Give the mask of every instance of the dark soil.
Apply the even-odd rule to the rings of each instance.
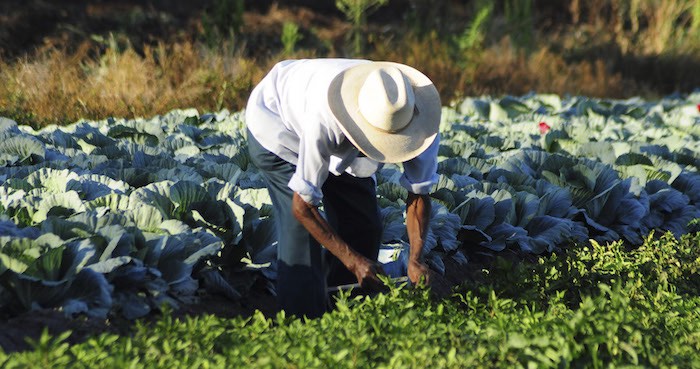
[[[36,341],[46,329],[53,337],[69,330],[73,332],[66,341],[71,344],[80,343],[90,338],[103,333],[130,335],[134,322],[116,317],[112,317],[105,320],[83,316],[71,318],[59,311],[51,309],[44,309],[25,313],[21,315],[0,321],[0,347],[7,353],[26,350],[32,347],[30,341]],[[275,297],[266,291],[256,289],[252,291],[240,301],[232,301],[222,296],[206,294],[199,297],[195,303],[181,305],[180,309],[170,312],[174,317],[179,318],[188,316],[211,315],[227,318],[231,318],[239,316],[248,317],[258,310],[271,317],[277,312]],[[141,321],[150,322],[159,319],[161,313],[152,313]]]

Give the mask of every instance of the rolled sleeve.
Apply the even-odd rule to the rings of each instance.
[[[314,205],[318,205],[322,199],[323,195],[319,187],[305,180],[297,173],[295,173],[290,180],[288,184],[289,188],[298,193],[301,198],[306,202]]]
[[[288,184],[289,188],[298,193],[302,199],[308,203],[314,205],[318,205],[321,201],[323,197],[321,188],[329,174],[329,165],[331,153],[331,141],[328,137],[328,133],[322,126],[318,125],[318,130],[304,132],[300,139],[300,145],[296,170]]]
[[[404,172],[399,181],[400,185],[407,189],[410,193],[425,195],[431,193],[432,187],[439,181],[439,176],[437,173],[437,157],[440,139],[438,135],[430,146],[422,153],[413,159],[403,163]]]
[[[424,194],[422,195],[430,194],[433,186],[437,183],[439,179],[439,175],[435,174],[431,176],[428,180],[424,181],[417,182],[413,182],[407,177],[406,173],[403,174],[399,181],[401,185],[405,188],[410,192],[416,194]]]

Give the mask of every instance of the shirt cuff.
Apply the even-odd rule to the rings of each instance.
[[[303,179],[295,173],[290,180],[288,184],[288,187],[298,194],[304,201],[315,206],[321,202],[323,195],[320,189],[309,182]]]
[[[400,185],[405,188],[411,193],[425,195],[430,194],[433,186],[438,183],[439,179],[439,175],[437,173],[433,174],[429,180],[422,182],[414,183],[410,182],[405,173],[399,179]]]

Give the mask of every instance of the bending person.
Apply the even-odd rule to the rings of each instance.
[[[429,271],[421,256],[430,212],[429,192],[438,179],[437,172],[438,132],[441,110],[439,94],[431,81],[417,69],[398,63],[345,59],[284,60],[275,66],[253,90],[245,111],[251,161],[261,170],[272,200],[279,239],[277,293],[280,307],[288,313],[299,316],[316,317],[324,313],[327,306],[326,286],[359,282],[364,288],[373,288],[381,283],[377,277],[383,271],[377,260],[382,231],[377,202],[374,174],[383,163],[403,163],[404,172],[399,182],[408,190],[406,225],[410,243],[408,275],[412,282],[429,281]],[[317,207],[322,203],[326,218],[322,217]],[[323,254],[321,245],[331,253]]]

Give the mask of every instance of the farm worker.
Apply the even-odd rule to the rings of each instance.
[[[375,173],[383,163],[403,163],[403,174],[399,182],[408,190],[406,221],[410,244],[408,276],[414,284],[423,279],[429,283],[429,271],[421,256],[430,213],[429,191],[437,181],[438,128],[442,109],[439,94],[430,79],[414,68],[399,63],[344,59],[308,59],[279,61],[252,92],[245,112],[250,157],[264,178],[272,200],[279,238],[277,293],[279,305],[288,313],[299,316],[316,317],[324,314],[327,304],[326,286],[358,282],[365,288],[377,288],[381,283],[377,276],[383,272],[377,260],[382,229],[376,196]],[[326,218],[319,214],[318,206],[322,203]],[[323,253],[321,245],[331,253]]]

